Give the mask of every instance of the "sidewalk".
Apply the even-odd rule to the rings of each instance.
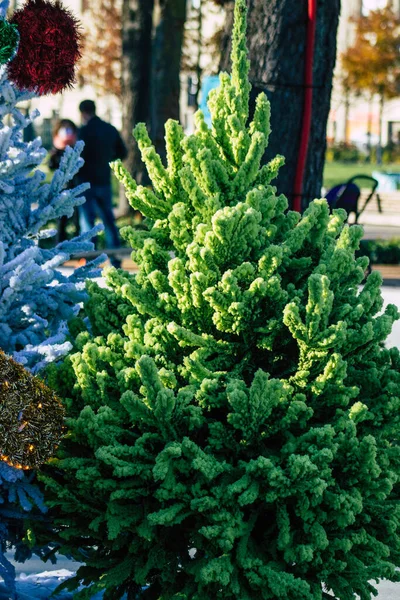
[[[379,212],[376,198],[372,199],[360,217],[359,222],[364,228],[365,234],[364,239],[383,239],[400,238],[400,191],[395,191],[391,192],[380,192],[382,213]],[[363,190],[359,205],[362,209],[365,199],[369,192]]]
[[[395,304],[400,310],[400,287],[392,287],[382,286],[382,292],[384,300],[384,304],[385,308],[388,304]],[[389,336],[387,340],[387,346],[390,347],[396,346],[396,347],[400,348],[400,320],[394,323],[392,332]],[[400,597],[400,591],[399,593],[399,599]]]

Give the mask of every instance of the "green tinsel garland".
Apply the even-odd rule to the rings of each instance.
[[[11,24],[5,20],[0,20],[0,64],[4,64],[10,61],[15,55],[17,50],[19,39],[19,35],[18,30],[16,25]]]

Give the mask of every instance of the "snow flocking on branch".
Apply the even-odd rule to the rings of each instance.
[[[89,240],[99,229],[60,244],[50,250],[40,248],[38,240],[54,236],[57,231],[45,228],[48,223],[64,216],[72,216],[75,207],[85,202],[82,194],[88,186],[84,184],[71,189],[65,189],[66,185],[79,170],[83,163],[81,156],[82,143],[78,142],[74,148],[67,147],[59,168],[50,183],[44,183],[45,174],[38,168],[47,154],[39,137],[31,142],[23,142],[23,131],[37,115],[36,111],[25,117],[17,105],[31,98],[32,93],[19,90],[9,82],[4,69],[0,74],[0,347],[35,372],[69,348],[65,342],[66,322],[79,311],[79,307],[85,296],[84,280],[97,274],[98,259],[67,278],[58,268],[73,254],[93,250],[93,243]]]
[[[85,202],[82,195],[87,185],[66,190],[66,185],[75,175],[83,163],[80,157],[82,146],[79,142],[74,148],[67,148],[58,170],[50,183],[44,183],[45,175],[39,168],[46,155],[40,138],[26,143],[23,139],[23,131],[39,113],[35,111],[26,117],[18,106],[23,102],[29,101],[35,94],[17,88],[7,79],[6,68],[0,68],[0,348],[30,369],[34,373],[69,350],[69,344],[66,340],[69,319],[77,313],[85,296],[85,280],[98,274],[98,266],[105,258],[100,257],[67,277],[60,268],[73,254],[93,250],[93,243],[89,240],[101,227],[70,241],[66,241],[50,249],[40,248],[40,239],[55,237],[56,230],[46,228],[48,223],[64,215],[71,216],[75,207]],[[4,551],[13,547],[21,557],[29,554],[29,549],[22,544],[23,530],[20,526],[25,512],[34,506],[42,512],[46,510],[40,492],[32,483],[32,477],[0,460],[0,577],[5,581],[10,597],[15,598],[14,568],[5,556]],[[5,18],[9,1],[0,0],[0,18]]]

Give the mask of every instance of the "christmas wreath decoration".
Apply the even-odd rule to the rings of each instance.
[[[0,459],[11,466],[22,469],[28,469],[37,467],[51,457],[61,437],[63,428],[64,410],[55,393],[45,386],[39,378],[33,376],[19,364],[0,351]]]

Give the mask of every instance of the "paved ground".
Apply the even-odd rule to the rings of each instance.
[[[400,226],[396,225],[387,225],[369,224],[361,223],[364,229],[364,239],[371,240],[375,240],[382,239],[386,240],[396,238],[400,238]]]
[[[390,304],[394,304],[400,308],[400,287],[388,287],[384,286],[382,289],[385,305]],[[396,346],[400,348],[400,320],[394,324],[393,330],[387,341],[387,346]],[[398,599],[400,600],[400,594]]]
[[[400,600],[400,584],[396,584],[385,582],[378,586],[379,593],[375,600]]]

